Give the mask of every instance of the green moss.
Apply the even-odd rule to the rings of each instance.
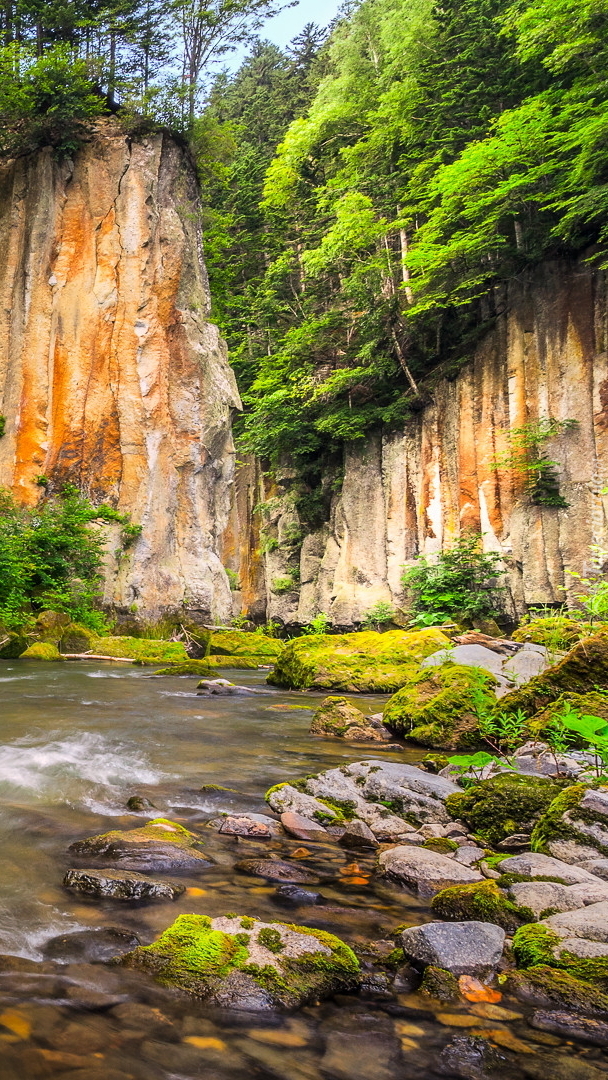
[[[554,798],[536,824],[531,836],[531,850],[539,852],[549,853],[548,846],[549,842],[553,840],[572,839],[581,840],[573,826],[564,821],[563,816],[566,812],[576,810],[588,786],[584,784],[571,784]],[[589,838],[587,842],[593,843],[593,839]]]
[[[265,801],[269,803],[270,796],[274,793],[289,785],[285,782],[280,782],[270,787],[266,792],[264,796]]]
[[[504,773],[470,787],[465,792],[447,796],[446,809],[454,817],[463,817],[475,833],[491,846],[495,846],[507,836],[528,826],[546,810],[568,781],[555,781],[545,778],[526,776],[513,773]]]
[[[109,636],[105,637],[94,638],[91,644],[91,651],[106,656],[146,661],[157,663],[174,661],[179,662],[185,662],[189,660],[183,643],[125,636]]]
[[[124,966],[142,968],[152,973],[158,981],[204,998],[211,997],[222,988],[223,981],[235,970],[250,976],[267,991],[276,1006],[293,1007],[326,995],[336,989],[355,989],[360,977],[359,962],[352,951],[335,936],[325,932],[289,924],[276,923],[274,927],[261,927],[257,940],[276,957],[276,964],[259,965],[252,962],[244,934],[231,934],[213,928],[212,920],[202,915],[181,915],[152,945],[139,947],[117,961]],[[282,954],[282,928],[313,937],[330,952],[318,951],[288,958]]]
[[[89,854],[104,853],[114,842],[139,844],[152,841],[172,844],[178,847],[191,849],[202,843],[198,836],[177,823],[163,818],[156,818],[135,829],[125,831],[114,830],[79,841],[72,845],[70,850],[78,850]]]
[[[420,744],[437,748],[454,747],[464,748],[475,745],[479,740],[477,721],[480,691],[488,706],[493,706],[495,678],[489,673],[449,661],[439,667],[419,670],[410,679],[407,684],[390,699],[384,710],[383,719],[389,728]]]
[[[426,840],[422,846],[427,849],[446,854],[457,850],[458,846],[456,842],[446,837],[434,837]]]
[[[14,659],[22,655],[28,646],[28,639],[20,633],[8,631],[0,624],[0,659]]]
[[[580,624],[565,616],[551,616],[553,617],[535,619],[517,629],[511,636],[516,642],[529,642],[555,649],[566,650],[570,648],[585,635],[585,631]]]
[[[540,712],[563,694],[570,693],[585,694],[594,689],[608,689],[608,632],[603,632],[581,639],[559,663],[532,679],[525,685],[514,690],[503,696],[497,704],[497,711],[510,714],[521,710],[526,716],[531,717]]]
[[[255,921],[252,917],[243,916],[240,921],[240,925],[245,929],[252,929],[255,925]]]
[[[435,915],[448,921],[478,921],[494,923],[509,932],[515,930],[525,922],[534,921],[533,913],[527,909],[519,907],[505,897],[495,880],[487,880],[479,883],[449,887],[436,894],[432,901],[432,909]]]
[[[55,645],[49,642],[36,642],[28,647],[25,651],[20,654],[20,659],[28,660],[51,661],[60,661],[64,659]]]
[[[458,981],[455,975],[448,971],[439,967],[430,965],[425,968],[420,988],[420,992],[425,995],[446,1002],[457,1000],[459,997]]]
[[[284,642],[278,639],[268,637],[260,633],[235,630],[228,631],[213,631],[210,636],[209,653],[217,656],[240,657],[263,657],[257,662],[271,661],[281,655],[285,646]]]
[[[234,935],[234,941],[241,945],[248,946],[250,943],[251,935],[243,932],[240,932]]]
[[[589,1015],[597,1014],[608,1015],[608,994],[601,988],[567,971],[541,964],[522,970],[510,973],[506,986],[509,991],[524,1000],[559,1007]]]
[[[331,735],[342,737],[348,730],[349,726],[366,726],[366,720],[365,715],[344,697],[336,696],[329,696],[322,701],[313,716],[310,730],[310,734],[323,735]]]
[[[59,646],[62,653],[84,653],[92,651],[96,637],[88,628],[76,623],[70,623],[63,632]]]
[[[383,634],[371,631],[340,635],[309,635],[290,641],[277,660],[276,668],[267,680],[275,685],[297,689],[316,687],[353,692],[394,692],[407,683],[418,671],[418,662],[426,656],[450,644],[448,638],[435,627],[419,631],[394,630]]]
[[[591,983],[598,983],[608,988],[608,957],[581,958],[562,948],[562,939],[548,926],[538,923],[534,925],[521,927],[513,937],[513,950],[518,967],[526,969],[543,965],[566,972],[573,977]]]
[[[260,930],[258,934],[258,939],[259,943],[272,952],[277,954],[283,951],[284,945],[280,933],[276,930],[267,927]]]

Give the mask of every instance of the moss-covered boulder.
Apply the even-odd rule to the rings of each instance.
[[[35,642],[20,654],[20,659],[25,660],[52,661],[61,661],[63,659],[56,645],[50,642]]]
[[[137,660],[157,663],[164,662],[184,662],[189,660],[184,644],[179,642],[122,636],[108,636],[94,638],[91,644],[91,651],[104,656]]]
[[[523,924],[533,920],[533,913],[519,907],[509,899],[493,879],[477,883],[449,887],[436,894],[431,903],[433,912],[437,917],[450,921],[477,921],[494,923],[509,932],[514,931]]]
[[[577,977],[566,971],[545,965],[540,965],[510,973],[505,988],[510,993],[526,1003],[545,1007],[562,1008],[584,1014],[598,1016],[608,1016],[608,993],[596,984]]]
[[[34,632],[39,640],[46,642],[50,642],[58,645],[63,633],[65,629],[72,621],[70,615],[63,612],[58,612],[50,610],[42,612],[37,616],[34,627]]]
[[[466,748],[478,743],[477,712],[481,697],[489,707],[495,703],[494,685],[496,681],[493,675],[479,669],[448,662],[438,667],[418,670],[411,675],[407,684],[391,698],[384,709],[383,720],[390,729],[424,746],[439,748],[453,747]]]
[[[424,971],[419,989],[421,994],[445,1002],[459,1001],[460,997],[458,979],[453,973],[443,968],[428,964]]]
[[[575,850],[574,845],[585,850],[588,857],[593,857],[594,851],[600,856],[608,856],[608,785],[590,785],[578,782],[569,786],[556,796],[538,821],[532,834],[531,846],[533,850],[560,858]]]
[[[260,657],[265,658],[266,662],[271,662],[283,652],[286,643],[278,639],[272,638],[258,632],[249,632],[234,630],[227,631],[213,631],[210,636],[208,653],[212,655],[234,657]],[[259,664],[265,661],[259,659]]]
[[[92,631],[78,623],[70,623],[64,629],[60,641],[59,648],[62,653],[84,653],[92,651],[96,636]]]
[[[446,809],[454,818],[464,818],[475,833],[491,846],[495,846],[510,835],[531,829],[536,822],[564,787],[564,782],[541,777],[522,775],[510,772],[501,774],[470,787],[461,793],[450,795],[446,801]]]
[[[313,716],[310,731],[311,735],[336,737],[354,741],[383,742],[390,740],[390,736],[380,719],[367,717],[349,701],[345,698],[338,696],[330,696],[325,698]]]
[[[17,658],[25,651],[28,646],[28,640],[23,634],[5,629],[0,624],[0,659],[4,660]]]
[[[87,860],[101,860],[118,864],[122,869],[135,871],[166,870],[174,872],[189,872],[199,870],[210,864],[210,860],[200,848],[201,842],[200,838],[179,824],[163,818],[157,818],[138,828],[126,831],[115,830],[74,842],[68,849],[71,854]]]
[[[584,694],[574,693],[565,693],[561,695],[543,709],[530,718],[528,727],[530,732],[536,739],[541,739],[558,715],[562,713],[567,706],[583,715],[599,716],[608,722],[608,693],[594,690]]]
[[[427,628],[419,631],[394,630],[383,633],[368,631],[339,635],[307,635],[289,642],[277,660],[275,668],[267,680],[274,685],[296,689],[315,687],[352,692],[394,692],[403,686],[417,673],[419,660],[449,645],[449,640],[438,628]]]
[[[139,947],[120,959],[121,965],[147,971],[159,982],[202,999],[208,1004],[245,1010],[291,1009],[336,993],[352,991],[358,987],[360,980],[359,962],[351,949],[335,936],[319,930],[278,922],[266,923],[254,918],[233,915],[213,918],[203,915],[183,914],[152,945]]]
[[[523,643],[528,642],[544,646],[550,649],[565,651],[569,649],[578,641],[585,636],[585,629],[577,622],[565,616],[551,616],[551,617],[535,619],[517,629],[512,635],[513,640]]]
[[[542,966],[566,973],[573,978],[582,980],[608,991],[608,956],[580,956],[568,949],[568,939],[563,939],[549,926],[541,922],[520,927],[513,936],[512,949],[518,968],[534,971]]]
[[[245,670],[254,670],[266,662],[264,657],[233,656],[210,656],[201,659],[172,662],[152,673],[156,676],[179,676],[183,675],[206,676],[219,669],[230,668]],[[157,659],[147,660],[142,659],[135,662],[147,666],[151,666],[159,662]]]
[[[585,694],[598,688],[608,690],[608,632],[602,632],[580,640],[558,663],[532,679],[525,685],[514,690],[503,696],[497,705],[497,710],[506,713],[515,713],[519,710],[530,718],[540,712],[562,695],[568,693]]]

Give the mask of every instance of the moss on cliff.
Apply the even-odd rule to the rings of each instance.
[[[493,923],[511,933],[524,923],[533,921],[534,916],[528,909],[519,907],[506,897],[494,880],[488,880],[470,885],[462,885],[449,887],[436,894],[431,905],[435,915],[448,921],[477,921]]]
[[[472,786],[465,791],[448,796],[446,806],[451,816],[464,818],[475,833],[490,845],[494,846],[502,841],[506,836],[531,826],[550,805],[563,788],[565,782],[511,773],[502,773],[497,776]]]
[[[496,701],[493,689],[496,680],[490,673],[448,661],[439,667],[419,670],[410,677],[407,684],[391,698],[384,709],[383,720],[389,728],[422,745],[437,748],[452,747],[467,748],[478,742],[477,719],[480,702],[480,692],[488,707]]]
[[[308,635],[291,641],[278,658],[274,672],[268,678],[269,683],[294,689],[317,687],[354,692],[394,692],[404,685],[417,673],[419,660],[450,644],[447,638],[437,627],[418,631],[392,630],[384,634],[370,631],[340,635]]]

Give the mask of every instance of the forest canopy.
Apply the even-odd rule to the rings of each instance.
[[[608,238],[608,0],[364,0],[346,3],[338,19],[327,29],[309,25],[284,51],[258,37],[266,18],[282,6],[278,0],[7,0],[0,12],[0,82],[1,152],[8,155],[46,144],[70,154],[94,116],[115,111],[126,126],[167,126],[188,139],[198,165],[203,197],[203,222],[215,317],[227,339],[246,407],[239,429],[240,445],[275,464],[285,455],[312,479],[347,441],[360,438],[374,427],[399,425],[425,401],[425,387],[434,373],[455,371],[504,308],[505,284],[523,277],[543,258],[583,256],[603,266]],[[237,72],[221,68],[231,51],[250,41],[250,50]]]

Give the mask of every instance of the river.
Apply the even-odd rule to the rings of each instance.
[[[396,925],[429,920],[428,906],[373,875],[374,856],[323,844],[304,845],[295,840],[264,842],[221,836],[210,823],[226,810],[266,811],[262,793],[272,784],[373,755],[336,740],[309,737],[308,730],[317,695],[281,692],[265,686],[265,672],[221,672],[257,692],[241,696],[197,697],[194,678],[150,678],[150,670],[120,664],[4,662],[0,667],[0,1078],[6,1080],[46,1077],[77,1080],[180,1080],[202,1077],[223,1080],[403,1080],[408,1077],[544,1076],[550,1071],[555,1080],[600,1080],[608,1075],[608,1064],[601,1049],[579,1047],[531,1029],[522,1017],[510,1023],[485,1019],[468,1006],[445,1006],[408,992],[407,986],[387,989],[370,978],[363,993],[304,1008],[292,1016],[218,1013],[156,985],[141,973],[71,960],[52,939],[79,931],[118,927],[148,943],[182,911],[220,916],[230,912],[305,924],[338,934],[352,945],[383,940]],[[182,880],[188,891],[175,901],[144,904],[82,899],[63,888],[62,879],[71,862],[67,849],[73,841],[114,828],[132,828],[159,813],[201,833],[214,865]],[[300,863],[319,874],[323,905],[286,908],[272,885],[234,869],[238,859],[271,851],[289,859],[305,845],[310,853]],[[474,1048],[485,1036],[493,1039],[495,1066],[480,1074]],[[125,805],[131,795],[145,796],[155,806],[144,814],[130,814]],[[382,699],[361,697],[367,711],[377,711]],[[382,751],[383,758],[404,760],[404,751]],[[222,785],[235,791],[205,790],[205,785]]]

